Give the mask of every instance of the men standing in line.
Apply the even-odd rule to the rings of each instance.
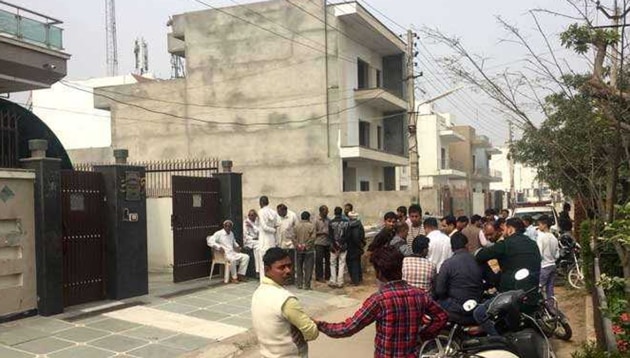
[[[427,258],[435,264],[437,272],[439,273],[441,265],[447,259],[452,256],[452,252],[449,237],[438,229],[438,224],[435,218],[430,217],[424,220],[424,229],[430,242]]]
[[[548,215],[542,215],[538,220],[538,226],[540,231],[537,237],[537,243],[542,257],[540,279],[540,285],[543,289],[545,293],[545,298],[549,299],[549,298],[554,297],[554,288],[556,273],[556,266],[555,264],[560,254],[558,240],[550,231],[551,219]]]
[[[563,209],[559,215],[558,222],[558,226],[560,230],[561,233],[567,232],[571,232],[573,227],[573,223],[570,217],[570,214],[571,206],[568,202],[563,204]]]
[[[472,320],[472,314],[465,311],[463,307],[464,302],[471,299],[480,302],[483,291],[483,281],[482,270],[475,258],[466,248],[467,239],[465,235],[459,232],[452,235],[450,238],[453,256],[444,261],[435,282],[435,296],[440,306],[448,312],[456,317],[463,316],[469,316]]]
[[[315,269],[316,281],[321,282],[325,282],[330,279],[330,249],[329,228],[330,220],[328,217],[328,207],[324,205],[319,207],[319,214],[315,222],[316,239],[315,240]]]
[[[457,221],[455,217],[451,215],[446,215],[448,216],[444,216],[441,220],[441,231],[449,237],[457,231],[456,226]]]
[[[230,262],[231,283],[237,283],[240,281],[247,281],[246,277],[247,269],[249,262],[249,256],[240,252],[240,247],[236,241],[232,231],[233,223],[230,219],[223,222],[223,229],[216,232],[211,236],[207,237],[207,245],[225,254],[225,258]],[[238,276],[237,273],[237,266],[238,268]]]
[[[461,232],[466,236],[467,240],[466,248],[470,253],[474,253],[477,249],[481,247],[480,238],[480,234],[481,230],[478,225],[481,219],[480,215],[472,215],[470,224],[463,228]]]
[[[269,248],[277,246],[276,233],[278,226],[278,216],[276,212],[269,207],[269,200],[267,196],[261,196],[259,203],[261,208],[259,211],[259,240],[260,254],[263,258],[265,253]],[[262,281],[263,275],[259,275]]]
[[[413,241],[417,236],[425,234],[423,226],[422,219],[421,209],[420,205],[414,204],[409,207],[408,213],[409,231],[406,240],[409,247],[413,247],[412,246]]]
[[[316,324],[304,311],[294,294],[282,287],[291,276],[291,260],[285,251],[279,248],[269,248],[263,258],[265,274],[260,285],[253,294],[251,307],[253,328],[256,333],[260,348],[260,355],[265,358],[288,357],[308,357],[308,342],[317,338],[319,333]]]
[[[362,271],[361,258],[364,252],[365,243],[365,231],[362,223],[359,219],[359,214],[353,211],[352,211],[347,214],[349,218],[348,235],[347,234],[348,247],[346,260],[349,274],[353,285],[359,285],[362,281]]]
[[[296,253],[296,265],[295,270],[297,273],[297,278],[296,285],[298,289],[302,289],[311,290],[311,282],[314,265],[315,255],[315,241],[316,237],[314,224],[310,220],[310,214],[307,210],[301,213],[301,221],[295,226],[295,244],[297,252]]]
[[[522,217],[522,220],[525,226],[525,235],[529,237],[531,239],[535,241],[537,241],[537,233],[538,235],[537,229],[533,224],[533,219],[530,215],[526,215]]]
[[[262,256],[260,255],[259,236],[259,227],[257,214],[255,210],[250,209],[243,224],[244,232],[243,245],[244,247],[243,252],[247,254],[250,258],[250,261],[247,273],[249,277],[259,276],[262,265]]]
[[[298,222],[297,216],[294,212],[289,210],[285,204],[280,204],[277,206],[278,220],[279,226],[276,234],[278,246],[287,252],[292,261],[292,269],[295,265],[295,248],[294,244],[295,236],[295,227]],[[287,284],[294,284],[294,274]]]
[[[347,241],[348,221],[342,218],[343,211],[341,207],[334,207],[334,217],[330,222],[329,234],[331,246],[330,247],[330,265],[331,275],[329,285],[331,287],[342,288],[344,284],[344,279],[347,251]]]

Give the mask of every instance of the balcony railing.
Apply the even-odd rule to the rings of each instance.
[[[502,172],[498,170],[486,168],[475,168],[474,170],[474,174],[476,175],[489,177],[496,178],[502,178]]]
[[[62,29],[53,25],[58,25],[62,23],[61,21],[33,11],[8,3],[4,1],[0,1],[0,34],[16,38],[20,40],[40,45],[59,50],[63,49],[62,38]]]

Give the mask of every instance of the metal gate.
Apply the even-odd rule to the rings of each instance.
[[[63,267],[63,283],[64,305],[67,306],[105,299],[105,251],[106,215],[104,183],[101,173],[65,170],[61,170],[62,231]]]
[[[174,264],[173,275],[174,283],[208,276],[210,271],[211,257],[211,251],[206,242],[206,237],[217,231],[220,227],[220,214],[219,181],[215,178],[172,176],[172,203],[173,211],[171,222],[173,233]]]

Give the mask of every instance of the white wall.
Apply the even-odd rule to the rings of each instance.
[[[475,192],[472,195],[473,204],[472,208],[473,210],[473,214],[476,214],[483,215],[484,212],[486,208],[485,207],[485,196],[483,193]]]
[[[135,83],[136,79],[130,75],[125,76],[96,78],[80,81],[67,81],[68,85],[61,82],[54,84],[51,88],[33,91],[32,98],[33,112],[48,125],[67,149],[102,147],[107,147],[111,145],[111,127],[110,112],[94,108],[93,87]]]
[[[148,264],[150,272],[172,272],[174,255],[173,248],[173,239],[171,227],[172,203],[172,198],[147,198],[147,229],[148,251]]]
[[[503,173],[502,182],[494,183],[490,183],[490,190],[500,190],[509,191],[510,187],[510,178],[509,161],[507,157],[509,151],[508,147],[501,147],[500,149],[502,153],[497,155],[493,155],[490,164],[490,169],[498,170]],[[514,168],[514,179],[515,191],[518,192],[529,189],[539,188],[539,183],[536,177],[536,170],[533,168],[525,166],[520,163],[515,163]]]

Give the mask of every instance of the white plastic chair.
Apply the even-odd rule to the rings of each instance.
[[[214,248],[212,248],[212,256],[213,256],[210,274],[209,279],[211,282],[215,266],[215,265],[220,264],[224,265],[224,283],[228,283],[230,278],[230,267],[231,263],[225,258],[225,253]]]

